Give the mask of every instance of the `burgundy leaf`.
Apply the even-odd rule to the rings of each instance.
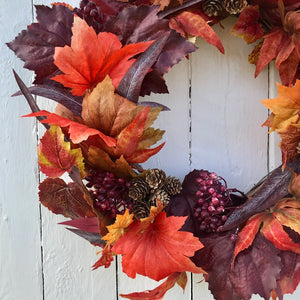
[[[36,6],[36,11],[38,23],[34,23],[28,26],[27,30],[23,30],[15,39],[15,40],[7,44],[9,48],[15,52],[17,56],[25,62],[24,67],[31,70],[34,70],[36,74],[35,83],[42,83],[46,77],[50,76],[57,71],[57,67],[53,64],[53,56],[55,47],[62,47],[66,45],[70,45],[72,33],[71,29],[73,22],[73,12],[68,7],[61,5],[53,5],[51,8],[43,5]]]
[[[32,111],[32,112],[36,112],[41,111],[36,103],[36,102],[28,88],[27,88],[25,84],[14,70],[13,69],[14,76],[22,94],[23,94],[27,101]],[[41,121],[45,119],[45,117],[40,116],[36,118],[39,119],[37,120]],[[51,127],[47,124],[43,124],[47,130],[48,129]]]
[[[46,85],[45,84],[43,85],[38,85],[30,87],[28,89],[32,94],[48,98],[49,99],[53,100],[61,104],[73,112],[76,116],[81,116],[82,106],[82,97],[74,96],[69,90],[62,88],[59,87]],[[11,96],[17,96],[21,94],[20,91],[16,93]]]
[[[92,217],[90,218],[83,218],[75,219],[59,223],[61,225],[65,225],[74,227],[80,230],[92,233],[96,233],[99,234],[99,226],[97,217]]]
[[[231,262],[233,257],[234,243],[231,237],[233,231],[217,235],[218,234],[199,239],[204,244],[204,248],[198,250],[192,259],[195,264],[203,268],[208,274],[204,275],[205,279],[209,284],[209,288],[213,294],[216,300],[238,300],[242,299],[246,300],[250,300],[252,294],[258,294],[266,300],[270,298],[271,291],[275,289],[281,268],[281,260],[279,256],[280,250],[259,234],[254,241],[251,247],[238,255],[233,268],[231,268]]]
[[[91,217],[95,216],[95,215],[92,209],[86,201],[82,190],[76,183],[72,183],[66,184],[62,179],[58,178],[46,178],[39,186],[39,194],[40,202],[51,211],[56,214],[61,214],[67,217],[75,219],[82,217]]]
[[[142,84],[140,95],[142,96],[149,95],[152,93],[150,92],[157,93],[169,93],[168,89],[162,74],[161,74],[156,70],[152,70],[151,72],[147,73]]]
[[[169,36],[168,32],[158,40],[157,40],[142,54],[139,57],[133,64],[127,72],[119,84],[116,91],[117,93],[133,102],[137,103],[139,97],[142,84],[145,76],[148,72],[151,67],[155,62],[160,54]]]
[[[162,74],[166,73],[172,66],[180,61],[188,54],[196,50],[195,45],[189,42],[179,34],[169,28],[169,20],[159,19],[157,16],[158,6],[140,6],[138,7],[129,7],[124,9],[118,16],[109,18],[105,25],[105,30],[115,33],[119,38],[124,46],[124,44],[136,43],[140,41],[144,41],[157,40],[163,37],[166,32],[170,32],[170,35],[162,52],[153,68],[155,70]]]

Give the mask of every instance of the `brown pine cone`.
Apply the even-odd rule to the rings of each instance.
[[[228,13],[232,15],[239,14],[248,4],[246,0],[224,0],[223,3],[224,8]]]
[[[152,189],[156,189],[163,185],[165,181],[166,177],[166,175],[164,171],[159,169],[149,169],[146,174],[145,179],[145,180]]]
[[[149,185],[141,178],[133,178],[135,179],[131,180],[129,190],[129,197],[136,201],[141,201],[145,199],[148,196],[150,189]]]
[[[150,206],[148,202],[136,201],[134,204],[133,211],[133,215],[134,213],[135,218],[139,220],[140,219],[148,217],[150,213]]]
[[[202,8],[205,14],[210,17],[215,16],[215,17],[221,15],[224,10],[222,2],[224,1],[222,0],[204,0],[202,3]]]
[[[163,188],[169,195],[174,195],[179,194],[182,189],[182,185],[180,180],[174,177],[168,176],[166,179],[165,184]]]
[[[158,189],[153,192],[155,193],[152,193],[149,199],[149,202],[151,206],[157,206],[157,199],[159,199],[162,203],[164,206],[168,204],[170,200],[170,197],[166,191],[162,189]]]

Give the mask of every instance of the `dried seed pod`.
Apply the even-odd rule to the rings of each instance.
[[[221,0],[204,0],[202,6],[202,8],[204,12],[207,16],[211,17],[216,16],[214,17],[221,15],[224,10],[222,2],[224,2]]]
[[[182,189],[182,185],[180,180],[174,177],[168,176],[166,179],[163,189],[170,195],[174,195],[179,194]]]
[[[158,189],[153,192],[155,193],[152,193],[149,199],[149,202],[151,206],[157,206],[157,199],[159,199],[162,203],[164,206],[168,204],[170,200],[170,197],[167,192],[163,189]]]
[[[135,178],[130,182],[129,193],[129,197],[136,201],[141,201],[145,199],[148,196],[150,189],[149,185],[141,178]]]
[[[224,8],[228,13],[232,15],[239,14],[248,4],[246,0],[224,0],[223,3]]]
[[[133,213],[136,219],[140,219],[148,217],[150,213],[150,206],[148,202],[137,201],[134,203],[133,212]]]
[[[156,189],[163,185],[165,181],[166,177],[166,175],[164,171],[159,169],[149,169],[146,174],[145,179],[148,184],[152,189]]]

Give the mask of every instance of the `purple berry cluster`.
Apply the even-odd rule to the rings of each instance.
[[[91,26],[95,29],[98,34],[100,32],[105,21],[104,16],[98,8],[97,6],[94,2],[87,0],[82,0],[80,3],[80,8],[75,8],[74,11],[79,17],[83,19]]]
[[[89,190],[94,201],[95,208],[108,215],[112,218],[115,218],[117,214],[124,214],[126,209],[132,210],[133,206],[133,200],[129,198],[128,193],[128,189],[131,183],[122,178],[117,178],[113,173],[100,170],[91,169],[88,175],[84,178],[88,181],[86,185]]]
[[[195,193],[197,199],[197,203],[194,207],[194,216],[199,223],[199,230],[208,233],[218,231],[222,228],[222,225],[226,222],[227,218],[228,210],[226,211],[227,206],[231,205],[230,196],[227,190],[227,186],[225,180],[221,177],[220,177],[215,173],[204,170],[200,170],[199,175],[196,179],[198,189]]]

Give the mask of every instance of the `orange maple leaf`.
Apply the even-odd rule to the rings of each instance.
[[[106,268],[110,267],[111,263],[113,260],[114,253],[112,252],[111,247],[110,245],[106,245],[102,251],[100,251],[101,255],[101,256],[97,262],[92,266],[93,271],[94,270],[102,266],[103,266]]]
[[[73,94],[79,96],[83,95],[87,89],[91,90],[108,75],[112,78],[114,86],[117,87],[123,77],[134,61],[132,57],[146,50],[152,43],[152,41],[146,42],[142,42],[135,44],[130,44],[123,47],[117,36],[111,33],[105,32],[101,32],[97,35],[93,28],[88,26],[87,22],[74,15],[74,22],[72,30],[73,34],[71,42],[71,47],[67,46],[55,48],[54,63],[64,74],[55,76],[52,79],[72,89]]]
[[[57,126],[51,126],[49,130],[47,130],[42,138],[38,147],[38,161],[41,171],[48,176],[54,178],[60,177],[62,175],[66,172],[71,172],[72,166],[77,166],[83,178],[84,175],[84,167],[83,158],[82,154],[81,149],[71,149],[71,145],[70,142],[65,142],[64,140],[65,136],[62,132],[61,128]]]
[[[184,291],[187,281],[187,276],[185,272],[180,273],[176,272],[176,273],[171,274],[164,282],[154,289],[152,290],[148,290],[143,292],[139,292],[128,294],[122,294],[119,296],[132,300],[159,300],[163,299],[164,296],[167,291],[173,287],[176,283],[181,286]]]
[[[276,205],[269,210],[255,215],[251,217],[243,228],[239,233],[234,252],[232,266],[237,255],[242,251],[251,245],[257,233],[259,232],[267,239],[275,245],[278,249],[286,251],[292,251],[300,254],[300,244],[296,243],[289,237],[288,233],[284,230],[283,226],[289,227],[300,234],[300,202],[292,198],[284,198],[276,203]]]
[[[112,249],[117,254],[122,254],[122,264],[123,270],[130,278],[135,278],[136,274],[140,274],[158,281],[173,273],[188,271],[196,273],[200,273],[204,271],[198,267],[188,258],[193,256],[195,252],[203,247],[200,241],[189,232],[179,231],[187,217],[167,217],[164,211],[155,217],[154,221],[149,224],[147,228],[142,228],[143,222],[136,220],[128,227],[128,231],[115,243]]]
[[[276,98],[263,100],[261,101],[265,106],[271,110],[273,114],[270,120],[271,126],[270,131],[286,129],[291,125],[297,124],[299,121],[299,116],[298,112],[300,111],[300,80],[297,80],[293,87],[287,87],[282,85],[278,83],[277,84],[278,97]]]
[[[107,241],[108,244],[112,244],[117,241],[120,237],[124,235],[126,231],[126,229],[133,221],[134,214],[129,214],[129,210],[127,209],[123,215],[118,215],[116,216],[116,220],[114,224],[107,226],[108,232],[102,239]]]

